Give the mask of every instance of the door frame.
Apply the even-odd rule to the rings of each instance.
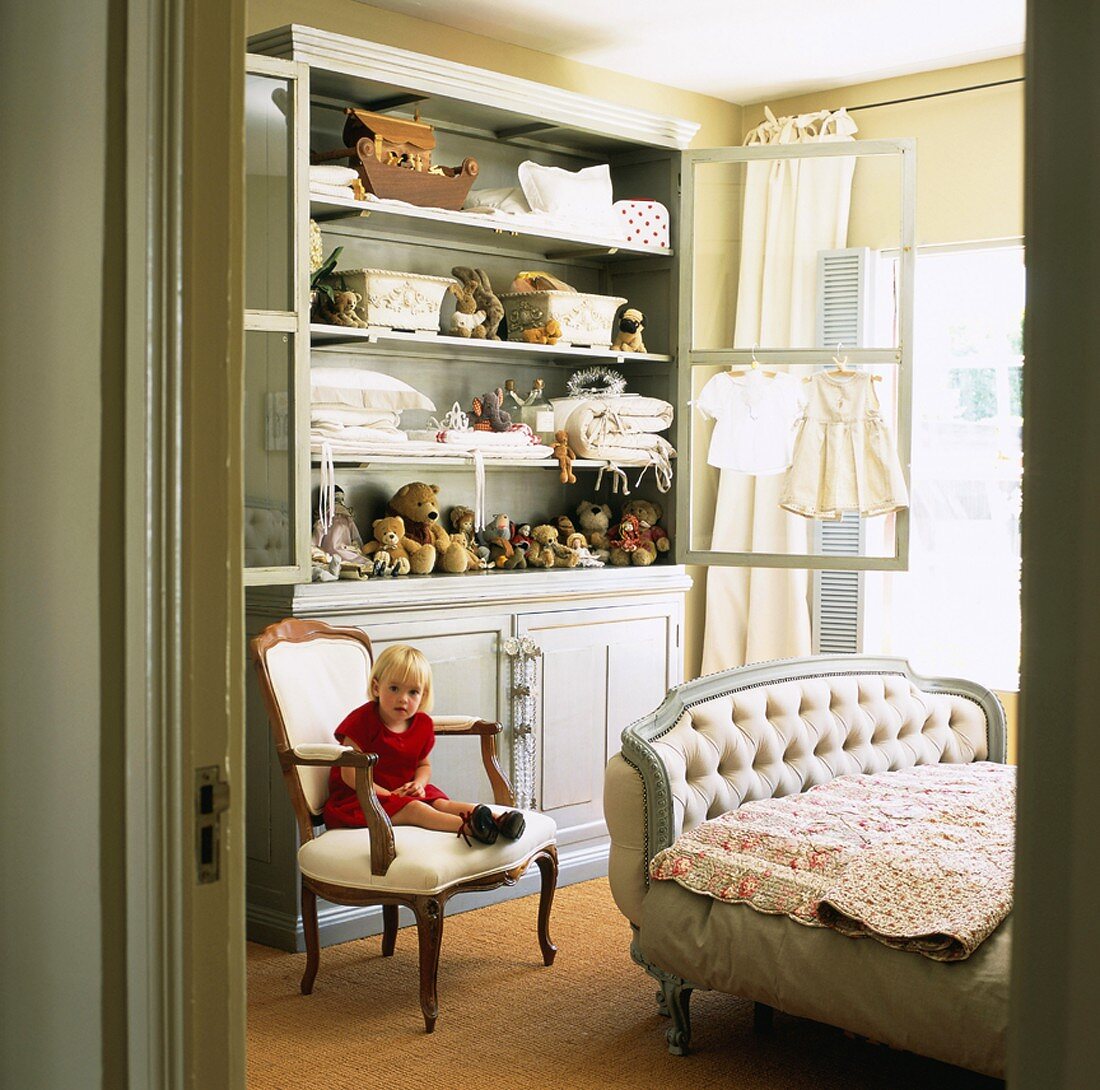
[[[126,516],[123,532],[127,571],[125,748],[127,1085],[137,1088],[244,1087],[245,1018],[243,899],[243,623],[241,482],[244,0],[209,5],[193,0],[125,0],[126,52],[125,218],[127,227],[125,472]],[[230,807],[222,816],[220,880],[200,885],[196,869],[195,769],[213,765],[230,785]]]

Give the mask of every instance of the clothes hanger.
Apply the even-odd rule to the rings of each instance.
[[[843,347],[843,342],[838,342],[836,352],[832,358],[832,362],[835,366],[833,374],[849,376],[859,373],[856,369],[847,367],[848,359],[847,354],[842,358],[839,357]],[[882,376],[878,374],[871,374],[871,379],[876,382],[881,381]],[[803,378],[803,382],[808,382],[812,380],[814,376],[810,375]]]
[[[754,342],[751,352],[751,364],[748,368],[732,366],[727,373],[732,376],[740,376],[753,371],[759,371],[762,376],[769,378],[773,378],[777,376],[778,372],[771,370],[761,368],[760,362],[756,357],[755,353],[758,345]]]

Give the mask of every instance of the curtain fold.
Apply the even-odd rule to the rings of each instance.
[[[813,346],[817,301],[817,263],[819,251],[846,247],[854,157],[765,160],[746,164],[741,257],[734,335],[734,347],[796,348]],[[811,643],[807,570],[712,566],[708,569],[702,671],[708,673],[751,662],[810,654]],[[711,549],[717,551],[803,553],[809,551],[811,521],[780,509],[778,501],[783,475],[757,477],[722,469],[717,497]],[[766,108],[766,120],[746,137],[745,145],[853,141],[856,126],[843,110],[778,119]]]

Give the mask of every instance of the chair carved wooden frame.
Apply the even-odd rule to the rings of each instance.
[[[394,955],[400,905],[406,905],[415,915],[419,947],[420,1002],[427,1032],[433,1031],[438,1013],[437,974],[441,947],[444,904],[457,893],[488,890],[517,883],[533,861],[540,870],[541,884],[536,931],[545,966],[552,965],[557,950],[549,935],[549,919],[557,881],[558,865],[556,843],[551,840],[496,871],[459,879],[427,892],[375,889],[325,882],[301,873],[301,907],[307,959],[300,992],[310,995],[319,966],[320,948],[317,909],[317,896],[333,903],[352,906],[383,906],[382,955]],[[335,745],[305,747],[306,755],[296,751],[268,664],[271,651],[282,644],[302,644],[317,640],[347,640],[364,649],[368,664],[374,662],[370,639],[361,629],[330,626],[321,621],[289,619],[267,627],[250,645],[280,764],[296,817],[302,845],[318,837],[320,807],[310,805],[300,772],[311,767],[355,769],[355,787],[369,830],[371,876],[382,878],[397,857],[393,826],[378,801],[373,785],[373,768],[378,756]],[[502,730],[501,725],[472,717],[434,717],[437,735],[478,737],[482,760],[497,806],[514,807],[514,793],[497,760],[496,737]],[[478,846],[471,848],[471,861],[475,862]]]

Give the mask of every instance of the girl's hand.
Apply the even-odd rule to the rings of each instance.
[[[395,795],[409,797],[422,798],[425,794],[423,785],[415,781],[410,781],[393,790]]]

